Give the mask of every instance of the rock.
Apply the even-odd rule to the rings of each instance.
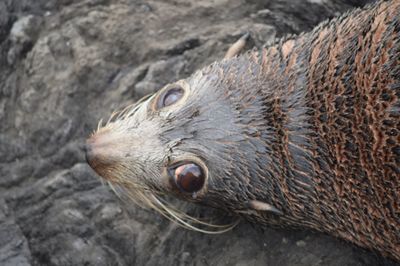
[[[139,82],[135,85],[134,90],[138,97],[142,97],[155,91],[161,88],[168,83],[179,79],[181,73],[182,73],[185,66],[185,59],[181,56],[173,57],[169,59],[165,60],[161,60],[154,63],[150,65],[144,78]]]
[[[306,246],[306,242],[304,240],[300,240],[296,242],[296,245],[299,247],[305,247]]]
[[[31,256],[27,241],[25,237],[22,233],[17,224],[10,210],[8,210],[7,206],[4,200],[0,198],[0,265],[9,266],[19,265],[20,266],[27,266],[31,265]]]
[[[0,265],[255,265],[397,265],[372,253],[328,236],[309,231],[265,228],[243,222],[230,232],[220,235],[206,235],[180,228],[153,211],[145,210],[114,194],[110,188],[101,184],[99,179],[85,162],[83,151],[84,139],[96,128],[100,118],[107,119],[112,112],[134,102],[144,95],[156,91],[169,82],[186,77],[198,69],[223,57],[227,48],[245,32],[251,32],[251,45],[261,47],[276,36],[310,30],[316,23],[352,7],[362,5],[369,0],[326,0],[320,1],[262,0],[223,0],[207,1],[185,0],[147,1],[107,0],[3,0],[0,5],[0,139]],[[222,213],[189,205],[189,211],[211,217],[223,217]]]
[[[9,39],[12,44],[11,49],[8,51],[7,60],[10,65],[13,65],[19,57],[22,57],[26,53],[36,40],[41,20],[37,17],[33,15],[28,15],[23,17],[22,17],[15,22],[12,27],[9,35]]]

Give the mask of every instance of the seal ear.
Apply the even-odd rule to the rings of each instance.
[[[249,207],[257,211],[266,211],[271,212],[277,215],[282,215],[282,212],[273,206],[267,203],[260,201],[256,200],[252,200],[248,202],[249,206]]]

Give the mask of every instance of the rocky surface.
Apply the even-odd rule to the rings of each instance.
[[[174,80],[188,76],[197,69],[221,58],[229,45],[245,32],[250,31],[252,38],[250,45],[261,46],[275,37],[309,30],[320,21],[367,2],[362,0],[314,0],[302,1],[280,0],[263,1],[259,0],[189,0],[18,0],[1,0],[0,6],[0,265],[278,265],[396,265],[396,263],[342,241],[315,232],[264,228],[243,222],[233,230],[221,235],[205,235],[180,228],[155,213],[122,201],[107,187],[102,185],[85,162],[82,148],[84,140],[96,126],[99,119]]]

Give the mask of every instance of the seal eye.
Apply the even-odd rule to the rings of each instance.
[[[184,192],[191,193],[201,190],[204,184],[205,180],[205,176],[202,169],[197,164],[193,163],[187,163],[179,166],[170,170],[170,173],[173,178],[175,183],[180,190]]]
[[[176,85],[177,86],[172,87],[164,92],[158,100],[157,105],[157,107],[158,109],[169,106],[175,103],[180,99],[181,99],[184,93],[184,91],[180,86]]]

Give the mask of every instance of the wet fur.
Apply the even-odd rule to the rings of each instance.
[[[195,73],[184,81],[188,95],[184,102],[167,110],[155,111],[150,107],[155,97],[143,102],[139,112],[109,124],[104,130],[127,138],[140,138],[135,141],[124,139],[124,153],[129,152],[113,165],[113,174],[103,174],[118,180],[124,178],[143,186],[156,194],[173,194],[181,198],[233,212],[259,223],[283,226],[308,227],[337,236],[400,261],[400,26],[400,0],[382,2],[353,11],[331,21],[323,23],[312,32],[281,41],[265,49],[250,52],[238,57],[223,60]],[[182,193],[172,186],[165,174],[165,168],[172,160],[190,156],[199,158],[207,167],[209,173],[205,188],[195,196]],[[254,200],[277,210],[273,212],[254,209],[250,203]]]

